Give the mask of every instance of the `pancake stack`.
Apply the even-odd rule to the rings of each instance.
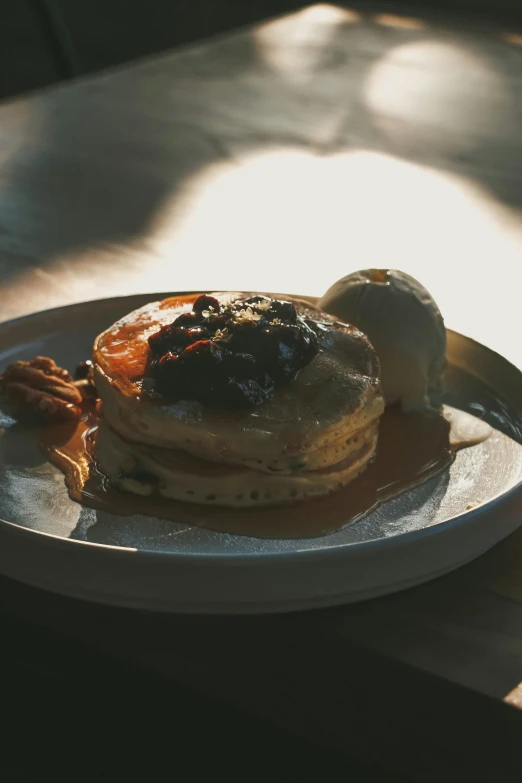
[[[198,295],[172,298],[149,304],[117,322],[96,338],[93,351],[94,378],[102,403],[102,415],[95,445],[95,455],[100,467],[117,488],[143,495],[156,495],[194,503],[227,506],[252,506],[278,504],[329,493],[349,483],[364,470],[376,453],[379,419],[385,407],[380,387],[378,359],[367,337],[354,327],[338,321],[301,300],[286,297],[286,304],[268,298],[256,313],[257,304],[238,310],[237,304],[253,299],[253,294],[228,292],[211,294],[221,307],[236,307],[235,313],[256,319],[250,331],[255,335],[265,322],[265,312],[272,306],[291,307],[297,315],[299,328],[312,336],[312,348],[295,373],[263,391],[263,396],[244,405],[224,404],[221,397],[212,398],[212,384],[202,377],[191,396],[159,384],[158,365],[165,361],[154,356],[155,336],[183,315],[192,312]],[[280,319],[273,318],[265,327],[277,331]],[[176,366],[177,355],[168,354],[167,361]],[[217,330],[216,341],[224,336],[225,330]]]

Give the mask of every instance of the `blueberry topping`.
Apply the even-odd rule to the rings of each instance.
[[[202,294],[195,302],[191,312],[182,313],[172,324],[163,327],[149,338],[151,354],[150,369],[156,391],[170,400],[191,399],[217,407],[236,408],[249,408],[261,404],[276,387],[293,379],[298,371],[312,360],[318,351],[318,341],[316,332],[303,316],[299,315],[291,302],[275,300],[261,295],[223,305],[214,297]]]

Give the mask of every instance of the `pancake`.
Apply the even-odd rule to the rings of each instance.
[[[218,465],[241,466],[257,474],[264,473],[276,478],[290,477],[327,469],[351,459],[358,447],[357,439],[364,436],[370,459],[375,449],[376,439],[365,438],[384,410],[384,403],[380,389],[378,359],[369,341],[360,331],[321,312],[308,303],[289,297],[299,314],[313,321],[320,336],[320,345],[317,355],[297,373],[296,377],[277,388],[261,405],[245,410],[226,410],[205,405],[195,400],[171,401],[150,393],[151,385],[149,370],[150,351],[148,338],[162,327],[173,322],[181,313],[190,311],[197,294],[152,303],[129,314],[101,334],[94,343],[93,358],[95,381],[103,406],[103,415],[111,430],[113,439],[119,438],[129,452],[136,453],[143,447],[181,451]],[[221,301],[243,300],[252,294],[228,293],[212,294]],[[354,472],[341,473],[336,485],[347,482]],[[267,484],[266,488],[249,490],[269,493],[276,491]],[[335,488],[332,480],[327,491]]]
[[[377,441],[378,421],[374,421],[364,432],[359,434],[348,457],[329,467],[316,470],[273,474],[238,465],[212,462],[179,450],[147,446],[122,439],[102,418],[95,442],[95,457],[114,486],[124,491],[142,495],[158,495],[171,499],[188,501],[200,504],[245,507],[290,502],[329,493],[347,484],[362,472],[374,454]]]

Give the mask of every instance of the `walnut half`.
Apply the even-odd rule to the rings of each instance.
[[[57,366],[53,360],[47,357],[38,356],[29,362],[17,361],[8,366],[4,373],[0,377],[0,392],[4,393],[10,401],[16,405],[54,420],[73,420],[80,417],[81,411],[82,394],[75,384],[69,372]]]

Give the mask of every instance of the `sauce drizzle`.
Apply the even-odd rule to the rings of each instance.
[[[121,515],[144,514],[232,534],[275,539],[311,538],[335,531],[363,516],[384,502],[444,471],[451,465],[457,450],[474,445],[488,438],[492,431],[488,425],[461,411],[450,409],[443,415],[426,415],[418,413],[402,413],[398,407],[388,407],[381,419],[377,456],[370,466],[348,486],[329,495],[285,505],[253,508],[229,508],[199,505],[166,499],[159,496],[145,497],[123,492],[112,487],[98,468],[91,455],[98,424],[96,412],[93,406],[87,409],[79,422],[48,426],[41,435],[41,444],[47,458],[64,473],[66,485],[71,499],[87,506]]]

